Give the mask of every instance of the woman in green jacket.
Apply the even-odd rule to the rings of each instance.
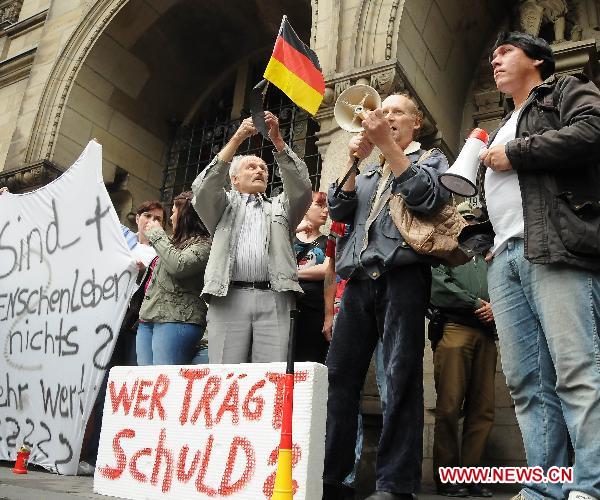
[[[157,365],[190,364],[195,352],[195,346],[202,336],[206,325],[206,305],[200,296],[204,280],[204,274],[210,251],[210,236],[191,204],[193,193],[183,192],[175,198],[171,218],[174,233],[170,239],[158,222],[151,221],[144,227],[144,232],[151,246],[156,250],[157,256],[148,267],[145,294],[140,311],[140,320],[136,341],[137,360],[139,365]]]

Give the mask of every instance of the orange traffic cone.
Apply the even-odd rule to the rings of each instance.
[[[12,470],[13,473],[18,474],[27,474],[27,469],[30,452],[29,448],[23,445],[18,452],[14,467]]]

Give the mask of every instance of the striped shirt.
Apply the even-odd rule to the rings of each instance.
[[[121,225],[122,232],[129,248],[131,250],[136,247],[139,241],[138,240],[138,235],[132,231],[127,227],[123,225]]]
[[[263,200],[259,197],[252,195],[242,193],[242,197],[246,202],[246,207],[244,219],[239,236],[233,265],[232,280],[237,281],[253,282],[258,281],[269,281],[268,264],[268,253],[266,237],[267,233],[266,228],[266,219],[263,208]]]
[[[132,253],[136,261],[140,261],[147,267],[156,256],[156,251],[150,245],[139,243],[138,235],[122,224],[121,227],[122,231],[128,246]]]

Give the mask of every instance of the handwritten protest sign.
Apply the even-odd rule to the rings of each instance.
[[[99,453],[94,480],[94,492],[130,499],[172,499],[195,498],[270,499],[274,484],[282,418],[285,363],[261,364],[134,367],[117,367],[112,369],[105,404]],[[327,369],[317,363],[296,363],[293,423],[293,474],[295,499],[321,499],[327,393]]]
[[[122,235],[117,216],[103,183],[101,171],[101,146],[92,140],[72,167],[52,183],[34,192],[20,195],[2,194],[0,198],[0,460],[14,460],[19,447],[24,444],[31,448],[30,461],[62,474],[76,474],[84,430],[131,295],[135,287],[136,267]]]

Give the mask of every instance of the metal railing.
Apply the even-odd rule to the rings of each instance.
[[[173,198],[182,191],[189,190],[193,181],[204,169],[232,136],[240,125],[242,118],[223,122],[217,118],[203,120],[189,126],[180,126],[177,130],[174,138],[170,145],[161,190],[161,201],[169,205]],[[269,106],[268,109],[279,118],[281,134],[284,140],[300,158],[304,159],[308,167],[313,190],[318,188],[321,171],[321,159],[316,146],[316,136],[319,126],[307,113],[288,102],[275,106]],[[269,167],[268,195],[274,196],[281,192],[282,182],[273,155],[273,144],[259,134],[246,140],[238,149],[237,154],[251,154],[261,157]]]

